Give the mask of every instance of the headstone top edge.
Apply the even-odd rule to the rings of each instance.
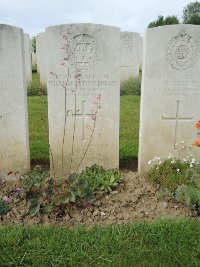
[[[121,31],[122,30],[118,27],[113,26],[109,25],[102,24],[90,23],[69,23],[71,24],[67,24],[53,25],[45,28],[45,32],[46,32],[52,29],[64,27],[69,26],[82,26],[80,25],[87,26],[99,26],[107,28],[109,28],[107,27]]]

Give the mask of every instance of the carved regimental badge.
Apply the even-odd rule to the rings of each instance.
[[[80,35],[75,35],[73,38],[73,49],[74,51],[73,56],[74,54],[73,58],[77,67],[80,69],[88,69],[97,64],[100,58],[101,52],[100,46],[97,40],[93,37],[87,34],[78,34]]]
[[[125,35],[121,37],[121,47],[127,49],[131,49],[133,45],[133,38],[131,36]]]
[[[168,42],[166,49],[166,57],[171,67],[177,70],[185,70],[193,66],[196,62],[199,56],[199,45],[195,39],[187,34],[183,29],[180,33],[179,33]]]

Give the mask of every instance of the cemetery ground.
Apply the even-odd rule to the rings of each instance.
[[[155,185],[140,175],[136,172],[137,166],[139,116],[139,108],[140,96],[130,95],[121,98],[120,123],[120,168],[122,172],[123,179],[113,192],[98,194],[93,204],[85,206],[68,205],[66,210],[59,209],[53,213],[34,216],[27,215],[27,204],[25,200],[21,201],[15,196],[20,192],[12,193],[9,200],[14,203],[12,211],[1,216],[0,225],[5,226],[0,228],[0,266],[134,266],[155,266],[200,266],[200,229],[198,216],[185,205],[178,203],[173,200],[159,197],[160,185]],[[31,161],[32,168],[40,171],[48,170],[49,166],[47,111],[47,100],[45,91],[39,87],[38,76],[34,73],[32,90],[28,98],[30,139]],[[8,191],[15,190],[19,186],[18,182],[7,183],[1,182],[0,186],[1,194],[6,195]],[[80,228],[82,226],[87,228]]]

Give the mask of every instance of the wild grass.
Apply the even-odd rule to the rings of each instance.
[[[40,96],[47,95],[47,89],[44,87],[40,85],[40,83],[39,74],[36,72],[35,65],[32,70],[32,83],[30,87],[28,89],[28,93],[27,91],[28,96]]]
[[[132,77],[125,81],[121,83],[120,88],[120,94],[123,95],[141,95],[141,80],[142,76],[140,71],[140,74],[136,77]]]

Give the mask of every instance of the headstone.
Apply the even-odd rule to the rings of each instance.
[[[61,177],[65,177],[74,172],[79,172],[89,166],[96,164],[101,165],[107,169],[113,168],[117,168],[119,163],[119,109],[120,83],[119,79],[120,75],[120,30],[114,27],[92,24],[73,24],[51,27],[47,28],[47,45],[48,97],[49,138],[51,153],[51,172],[53,176]]]
[[[139,33],[138,38],[138,50],[139,64],[139,69],[141,70],[142,69],[143,57],[143,38]]]
[[[31,85],[32,79],[32,72],[31,55],[31,42],[28,34],[26,33],[24,33],[24,44],[25,60],[25,66],[26,82],[26,87],[29,87]]]
[[[165,26],[156,28],[148,29],[145,36],[145,57],[143,69],[142,94],[141,99],[140,145],[139,150],[139,171],[145,171],[149,169],[148,162],[156,156],[164,159],[172,152],[176,152],[178,146],[180,148],[181,143],[188,144],[192,144],[197,137],[196,134],[195,124],[200,120],[199,106],[200,88],[199,90],[200,78],[200,26],[192,25],[175,25],[171,26]],[[195,156],[197,151],[194,148],[193,152]]]
[[[38,65],[37,64],[37,58],[36,53],[32,52],[32,66]]]
[[[0,27],[0,101],[0,179],[13,179],[22,173],[28,171],[30,166],[29,153],[28,119],[27,114],[27,96],[25,84],[24,45],[24,38],[23,31],[19,28],[1,24]]]
[[[129,79],[129,78],[134,77],[139,75],[139,65],[138,46],[138,41],[139,35],[138,33],[130,32],[121,32],[121,59],[120,74],[120,78],[121,82],[122,82]]]
[[[38,71],[40,75],[40,84],[45,87],[47,86],[47,73],[46,56],[46,52],[47,48],[46,43],[46,38],[45,33],[40,33],[36,39],[36,51],[37,55]]]

